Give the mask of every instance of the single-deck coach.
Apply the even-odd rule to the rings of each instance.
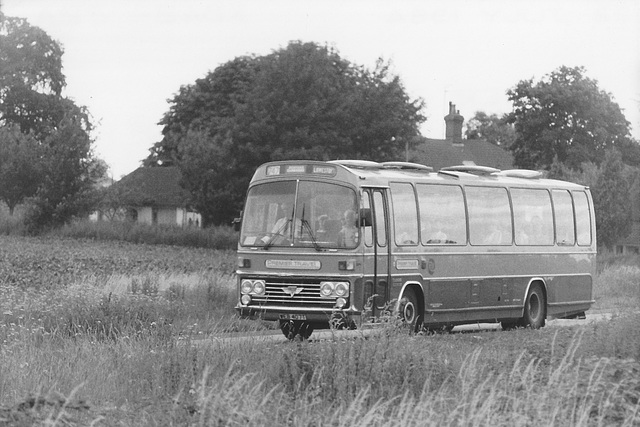
[[[591,307],[596,254],[595,219],[589,188],[581,185],[543,178],[541,172],[526,170],[501,170],[477,166],[455,166],[434,172],[427,166],[405,162],[378,162],[347,160],[324,162],[299,160],[266,163],[258,168],[250,183],[242,218],[238,249],[238,300],[236,309],[241,316],[278,321],[284,334],[292,340],[297,334],[307,339],[315,328],[356,327],[396,315],[413,330],[451,329],[456,325],[480,322],[501,322],[504,329],[520,326],[542,327],[548,317],[568,318],[582,316]]]

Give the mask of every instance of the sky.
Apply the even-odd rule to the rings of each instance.
[[[597,81],[600,89],[611,94],[631,124],[633,137],[640,141],[640,0],[231,0],[0,0],[4,15],[26,18],[30,24],[41,28],[62,45],[64,52],[62,59],[67,85],[62,94],[87,107],[93,118],[96,154],[110,165],[110,174],[115,180],[135,170],[161,136],[161,127],[157,125],[181,86],[188,85],[239,55],[267,55],[294,40],[330,45],[347,61],[372,69],[379,57],[391,63],[391,72],[399,76],[410,99],[423,98],[427,120],[420,131],[427,138],[444,138],[444,118],[452,101],[467,121],[478,111],[500,115],[512,111],[506,92],[522,80],[538,81],[561,66],[584,66],[588,77]]]

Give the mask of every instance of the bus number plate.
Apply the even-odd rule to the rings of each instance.
[[[306,315],[300,314],[280,314],[279,317],[282,320],[306,320]]]

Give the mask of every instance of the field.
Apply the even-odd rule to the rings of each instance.
[[[190,345],[198,339],[227,332],[267,331],[273,324],[238,320],[233,313],[235,252],[217,250],[85,240],[0,236],[0,425],[209,425],[376,426],[475,425],[509,426],[548,425],[640,425],[640,313],[640,269],[636,261],[604,264],[595,284],[596,310],[615,310],[618,314],[609,321],[574,327],[551,326],[538,330],[462,333],[447,335],[410,335],[399,325],[391,322],[378,337],[317,342],[209,341],[210,345]]]

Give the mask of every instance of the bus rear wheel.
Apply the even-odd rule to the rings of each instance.
[[[401,321],[408,327],[411,332],[417,332],[422,328],[423,318],[415,291],[412,289],[407,289],[400,300],[398,310],[398,315]]]
[[[524,314],[522,321],[523,325],[531,327],[533,329],[538,329],[545,326],[546,314],[546,299],[541,285],[537,283],[531,286],[528,293],[525,301]]]
[[[279,326],[284,336],[289,340],[294,340],[298,335],[303,340],[307,340],[311,335],[313,331],[313,326],[309,323],[300,321],[286,320],[280,320]]]

